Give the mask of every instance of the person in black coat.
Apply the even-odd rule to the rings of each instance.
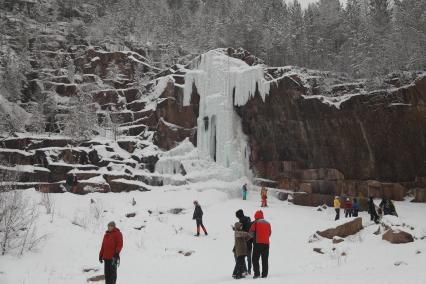
[[[250,228],[252,224],[250,217],[244,215],[243,209],[239,209],[241,210],[236,211],[236,216],[241,224],[242,224],[242,230],[245,232],[249,232]],[[252,262],[251,260],[252,256],[253,240],[251,239],[247,241],[247,252],[248,250],[247,259],[247,266],[244,260],[244,272],[246,272],[251,275]]]
[[[203,215],[203,212],[201,207],[198,202],[199,201],[194,201],[194,205],[195,207],[193,215],[193,220],[197,221],[196,222],[197,229],[197,233],[196,236],[199,236],[200,234],[200,227],[202,228],[206,236],[208,234],[205,227],[204,227],[202,219]]]
[[[370,215],[370,220],[373,221],[377,224],[379,223],[379,217],[377,213],[375,204],[374,203],[373,197],[370,197],[369,202],[368,212]]]
[[[398,216],[397,212],[396,214],[396,209],[393,203],[390,199],[385,198],[384,197],[379,205],[383,213],[383,215],[391,215]]]

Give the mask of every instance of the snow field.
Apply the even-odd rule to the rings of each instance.
[[[55,201],[54,217],[45,214],[44,208],[40,207],[40,216],[37,227],[39,234],[47,234],[47,238],[37,251],[28,253],[20,258],[10,255],[0,258],[0,284],[29,283],[34,284],[63,283],[86,283],[87,277],[102,274],[103,266],[96,260],[107,221],[115,220],[124,235],[124,248],[121,254],[118,283],[132,284],[141,283],[233,283],[231,276],[234,263],[232,252],[233,236],[231,225],[235,223],[235,211],[241,208],[250,218],[259,207],[258,191],[250,191],[248,201],[240,201],[238,183],[212,181],[189,186],[166,186],[150,192],[113,193],[107,194],[96,193],[80,196],[67,193],[52,195]],[[334,245],[327,239],[308,244],[309,237],[317,230],[335,226],[333,208],[318,213],[315,208],[296,206],[276,199],[270,194],[270,208],[264,209],[265,217],[272,225],[270,260],[270,278],[258,281],[264,283],[350,283],[426,283],[426,240],[420,240],[404,245],[394,245],[381,240],[381,236],[373,235],[378,225],[372,225],[366,213],[361,213],[365,229],[355,236],[350,236],[342,243]],[[396,205],[401,217],[401,221],[415,227],[415,236],[426,233],[425,219],[426,204],[415,204],[399,201]],[[210,236],[194,237],[196,223],[192,220],[193,200],[199,200],[204,210],[204,221]],[[42,195],[34,190],[28,190],[23,193],[37,203]],[[184,208],[183,213],[175,215],[169,212],[172,208]],[[322,248],[324,254],[313,253],[313,248]],[[134,218],[126,218],[127,213],[137,213]],[[86,273],[82,269],[100,269]],[[131,203],[133,198],[137,201],[134,207]],[[189,251],[191,256],[183,256]],[[255,281],[250,278],[242,281]],[[399,267],[394,264],[401,261]],[[97,219],[97,212],[102,212]],[[91,198],[96,202],[91,204]]]

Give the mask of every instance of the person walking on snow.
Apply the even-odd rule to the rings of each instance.
[[[345,216],[346,218],[351,217],[352,217],[352,201],[351,203],[349,196],[346,200],[344,206],[345,204]]]
[[[104,266],[105,284],[115,284],[117,277],[117,267],[120,261],[120,253],[122,249],[123,245],[123,239],[122,234],[118,228],[117,229],[114,221],[108,223],[108,228],[104,236],[101,248],[99,254],[99,259],[100,263],[104,262]]]
[[[199,201],[195,201],[193,202],[195,207],[193,215],[193,220],[197,221],[196,222],[197,230],[197,234],[194,236],[200,236],[200,226],[206,235],[208,235],[208,234],[203,224],[202,217],[203,219],[203,212],[201,207],[198,202]]]
[[[261,192],[261,207],[268,207],[267,202],[267,191],[268,191],[266,187],[262,187]]]
[[[269,248],[271,232],[271,224],[264,219],[263,212],[260,210],[255,213],[255,220],[251,226],[249,232],[254,235],[254,244],[252,260],[254,272],[254,279],[259,278],[260,274],[264,279],[268,276],[268,268]],[[262,275],[260,272],[260,268],[259,263],[260,257],[262,260]]]
[[[241,224],[243,225],[242,230],[246,232],[249,232],[252,223],[250,217],[244,215],[243,209],[239,209],[241,210],[236,211],[236,216]],[[252,252],[253,242],[251,238],[247,242],[247,267],[245,261],[244,262],[244,272],[251,274],[252,262],[251,258],[252,256]]]
[[[247,184],[248,183],[245,183],[242,188],[242,196],[243,200],[247,200],[248,191]]]
[[[234,230],[234,235],[235,243],[234,248],[233,250],[236,261],[236,263],[233,274],[235,279],[239,279],[244,278],[244,277],[245,257],[248,256],[247,242],[252,238],[250,234],[243,229],[243,224],[239,222],[236,222],[233,228]]]
[[[335,221],[340,219],[340,212],[341,204],[340,200],[338,196],[335,196],[334,203],[333,201],[334,208],[336,212]]]

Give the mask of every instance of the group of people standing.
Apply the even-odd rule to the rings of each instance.
[[[346,218],[351,217],[357,217],[359,212],[360,206],[358,198],[354,198],[352,199],[348,197],[347,198],[343,198],[343,201],[339,196],[335,196],[335,198],[333,204],[336,214],[335,220],[339,220],[340,218],[340,208],[344,209],[344,214]]]
[[[254,222],[252,222],[250,217],[244,215],[242,208],[241,210],[236,211],[235,215],[238,220],[232,227],[234,234],[234,246],[233,251],[235,262],[234,270],[232,274],[233,278],[238,279],[243,278],[251,273],[253,268],[254,275],[253,276],[255,279],[260,277],[265,278],[268,276],[268,266],[270,237],[272,232],[270,223],[265,220],[263,211],[260,210],[255,213],[254,218]],[[195,236],[200,236],[200,228],[204,231],[205,235],[209,235],[203,224],[203,211],[198,201],[194,201],[194,209],[193,218],[196,222],[196,232]],[[262,206],[267,207],[266,198],[264,202],[262,198]],[[260,259],[262,264],[262,271],[260,271]],[[261,194],[261,196],[266,195],[266,192]],[[244,185],[243,187],[243,194],[244,192]]]
[[[360,211],[360,206],[359,199],[355,198],[351,199],[350,197],[344,198],[340,198],[339,196],[335,196],[333,204],[336,213],[335,220],[340,220],[340,209],[344,209],[344,214],[346,218],[351,217],[358,217],[359,209]],[[368,212],[370,215],[371,221],[378,223],[381,215],[393,215],[397,216],[396,209],[391,199],[385,198],[384,197],[378,207],[375,205],[373,197],[370,197],[368,203]]]
[[[261,202],[261,207],[268,207],[267,199],[268,197],[268,190],[266,187],[262,187],[260,192]],[[241,192],[242,198],[243,200],[247,200],[248,194],[248,185],[246,182],[242,187]]]
[[[235,265],[232,276],[236,279],[240,279],[251,273],[252,265],[254,274],[253,278],[255,279],[260,277],[265,278],[268,276],[268,266],[270,237],[272,232],[270,223],[265,220],[263,212],[260,210],[256,212],[254,216],[255,220],[252,223],[250,217],[244,215],[243,209],[241,209],[235,212],[238,220],[233,227],[235,241],[233,250],[235,261]],[[262,263],[262,272],[260,272],[260,258]]]

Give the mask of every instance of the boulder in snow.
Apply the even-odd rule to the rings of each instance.
[[[344,239],[337,236],[335,236],[334,238],[333,236],[332,242],[333,244],[337,244],[345,241],[344,240]]]
[[[285,192],[279,192],[277,196],[279,200],[284,201],[285,201],[289,198],[288,197],[289,194]]]
[[[134,212],[130,213],[128,213],[124,215],[128,218],[132,218],[136,216],[136,213]]]
[[[400,230],[398,230],[390,229],[383,234],[382,239],[387,241],[393,244],[400,244],[405,243],[414,242],[414,239],[412,235],[404,231]]]
[[[103,275],[96,275],[98,276],[94,276],[87,279],[87,282],[98,282],[103,281],[105,280],[105,276]]]
[[[324,254],[324,253],[321,248],[313,248],[313,251],[319,253],[320,254]]]
[[[110,187],[112,192],[124,192],[137,191],[135,190],[142,191],[149,191],[149,189],[147,188],[145,183],[139,181],[135,181],[124,179],[120,178],[122,179],[116,179],[109,182]]]
[[[324,204],[330,205],[331,207],[334,197],[333,195],[322,194],[318,194],[312,193],[313,194],[301,193],[294,193],[293,196],[293,203],[296,205],[307,206],[311,206],[315,207],[320,206]]]
[[[323,237],[327,238],[332,239],[336,236],[343,238],[357,233],[363,228],[362,224],[362,220],[361,216],[356,218],[339,226],[322,231],[317,231],[317,234]]]
[[[415,197],[413,201],[414,202],[421,202],[425,203],[426,201],[426,188],[416,188],[412,191],[414,191],[414,195]]]

